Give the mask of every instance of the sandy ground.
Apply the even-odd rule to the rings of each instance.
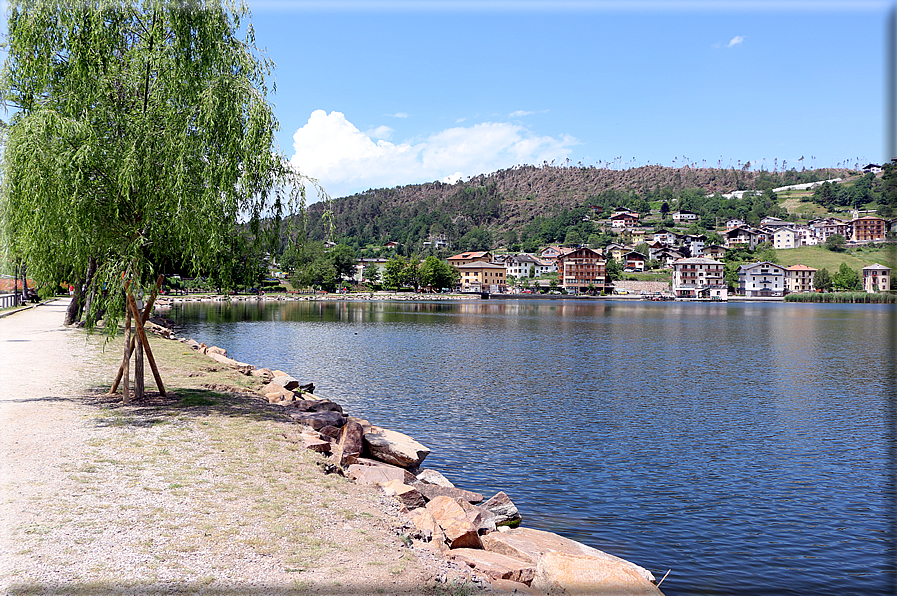
[[[466,570],[435,555],[423,545],[409,546],[399,535],[403,519],[395,504],[372,488],[358,486],[332,475],[324,476],[311,453],[290,442],[291,426],[271,415],[256,415],[249,409],[219,413],[128,407],[100,397],[98,388],[111,377],[109,357],[101,354],[101,338],[87,339],[83,331],[60,326],[68,300],[61,300],[0,318],[0,594],[196,593],[201,594],[471,594],[484,586]]]

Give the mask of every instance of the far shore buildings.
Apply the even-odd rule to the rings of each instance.
[[[673,272],[672,283],[673,294],[678,298],[708,298],[716,300],[727,300],[728,296],[727,286],[724,277],[724,263],[714,259],[703,257],[692,257],[678,259],[672,263]]]
[[[738,294],[747,297],[783,297],[786,291],[785,285],[786,269],[782,266],[769,262],[759,262],[741,265],[738,269]]]
[[[814,292],[813,278],[815,274],[818,270],[809,266],[798,264],[787,268],[785,275],[785,288],[786,292]]]
[[[487,251],[469,251],[448,257],[447,262],[451,265],[458,267],[458,266],[470,263],[477,262],[491,263],[493,261],[491,252]]]
[[[870,216],[866,216],[855,219],[850,222],[851,230],[850,240],[854,242],[875,241],[885,240],[887,231],[887,221],[881,218]]]
[[[863,288],[866,293],[886,292],[890,290],[891,276],[891,269],[885,266],[875,263],[875,264],[867,266],[862,269],[863,283]]]
[[[500,293],[507,291],[505,266],[488,262],[479,261],[462,264],[456,267],[460,274],[461,292],[477,292]]]
[[[606,263],[601,254],[589,248],[582,247],[558,257],[558,270],[560,286],[570,293],[578,294],[588,291],[590,285],[596,292],[603,292],[609,289],[606,280]]]

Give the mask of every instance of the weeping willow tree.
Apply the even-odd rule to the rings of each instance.
[[[246,4],[224,0],[170,2],[118,0],[12,1],[8,18],[8,54],[0,83],[5,103],[13,110],[2,148],[2,228],[5,251],[27,263],[30,277],[46,285],[79,278],[94,298],[84,316],[89,326],[104,312],[106,329],[113,333],[126,311],[127,294],[150,286],[164,263],[183,263],[197,273],[218,266],[234,245],[234,236],[248,230],[255,240],[265,231],[275,235],[282,216],[305,208],[304,180],[273,147],[277,122],[267,97],[273,64],[257,49]]]

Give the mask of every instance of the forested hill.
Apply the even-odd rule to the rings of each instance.
[[[429,237],[443,235],[453,244],[472,231],[486,231],[494,238],[512,231],[523,231],[527,225],[544,218],[554,218],[568,211],[584,212],[580,209],[592,205],[602,207],[604,212],[621,205],[646,213],[652,201],[671,201],[685,193],[693,197],[739,190],[766,190],[781,186],[847,176],[855,172],[843,169],[793,170],[782,172],[754,171],[748,169],[674,168],[653,165],[623,170],[593,167],[548,166],[519,166],[452,184],[438,182],[372,190],[331,201],[335,238],[359,247],[393,240],[409,246],[418,245]],[[324,233],[320,220],[325,206],[318,202],[309,208],[309,232],[313,239],[323,239]]]

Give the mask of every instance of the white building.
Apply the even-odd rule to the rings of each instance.
[[[724,278],[724,263],[714,259],[700,257],[681,258],[672,263],[673,272],[672,289],[677,298],[707,298],[723,300],[727,300],[727,290]]]
[[[791,249],[801,247],[801,234],[792,228],[779,228],[772,234],[773,240],[773,247],[776,249]]]
[[[786,290],[786,268],[770,262],[758,262],[754,263],[741,265],[738,270],[738,294],[749,297],[778,297],[783,296]]]

